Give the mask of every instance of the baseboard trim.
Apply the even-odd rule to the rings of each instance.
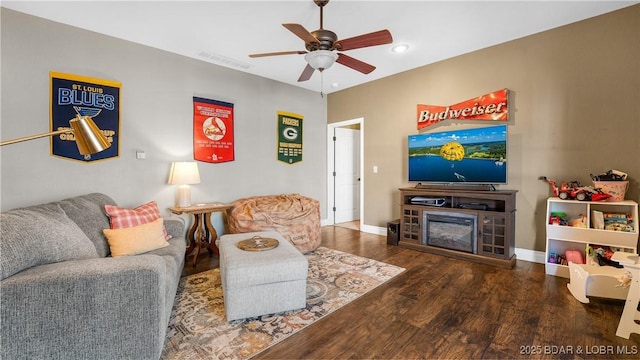
[[[380,235],[385,236],[387,235],[387,230],[385,226],[385,228],[374,226],[363,224],[361,223],[360,227],[362,232],[363,232]]]
[[[532,262],[544,264],[546,257],[544,252],[527,249],[519,248],[515,248],[515,252],[518,260],[522,260]]]

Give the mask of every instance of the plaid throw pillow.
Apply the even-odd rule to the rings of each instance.
[[[148,203],[132,209],[127,209],[112,205],[105,205],[105,210],[110,220],[110,225],[111,229],[117,229],[128,228],[145,224],[155,221],[161,217],[157,204],[154,200]],[[163,224],[163,235],[166,241],[172,238],[166,231],[166,229]]]

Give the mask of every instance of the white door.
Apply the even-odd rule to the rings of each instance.
[[[345,128],[335,128],[334,153],[335,160],[334,164],[335,174],[334,178],[335,184],[335,223],[339,223],[352,221],[360,219],[360,153],[360,130]]]

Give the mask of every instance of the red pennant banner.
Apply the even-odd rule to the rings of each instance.
[[[488,94],[453,105],[448,106],[426,105],[417,104],[417,126],[418,130],[435,124],[445,120],[481,120],[508,121],[508,89],[503,89]]]
[[[212,163],[220,163],[234,160],[234,130],[233,126],[234,114],[233,110],[234,104],[215,100],[193,97],[194,115],[193,131],[194,133],[194,159],[200,161]]]

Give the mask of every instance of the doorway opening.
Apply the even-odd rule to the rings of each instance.
[[[329,221],[331,225],[341,226],[361,230],[361,220],[364,216],[363,209],[363,191],[364,183],[363,172],[364,118],[360,118],[328,124],[327,136],[327,151],[328,189],[327,193]]]

